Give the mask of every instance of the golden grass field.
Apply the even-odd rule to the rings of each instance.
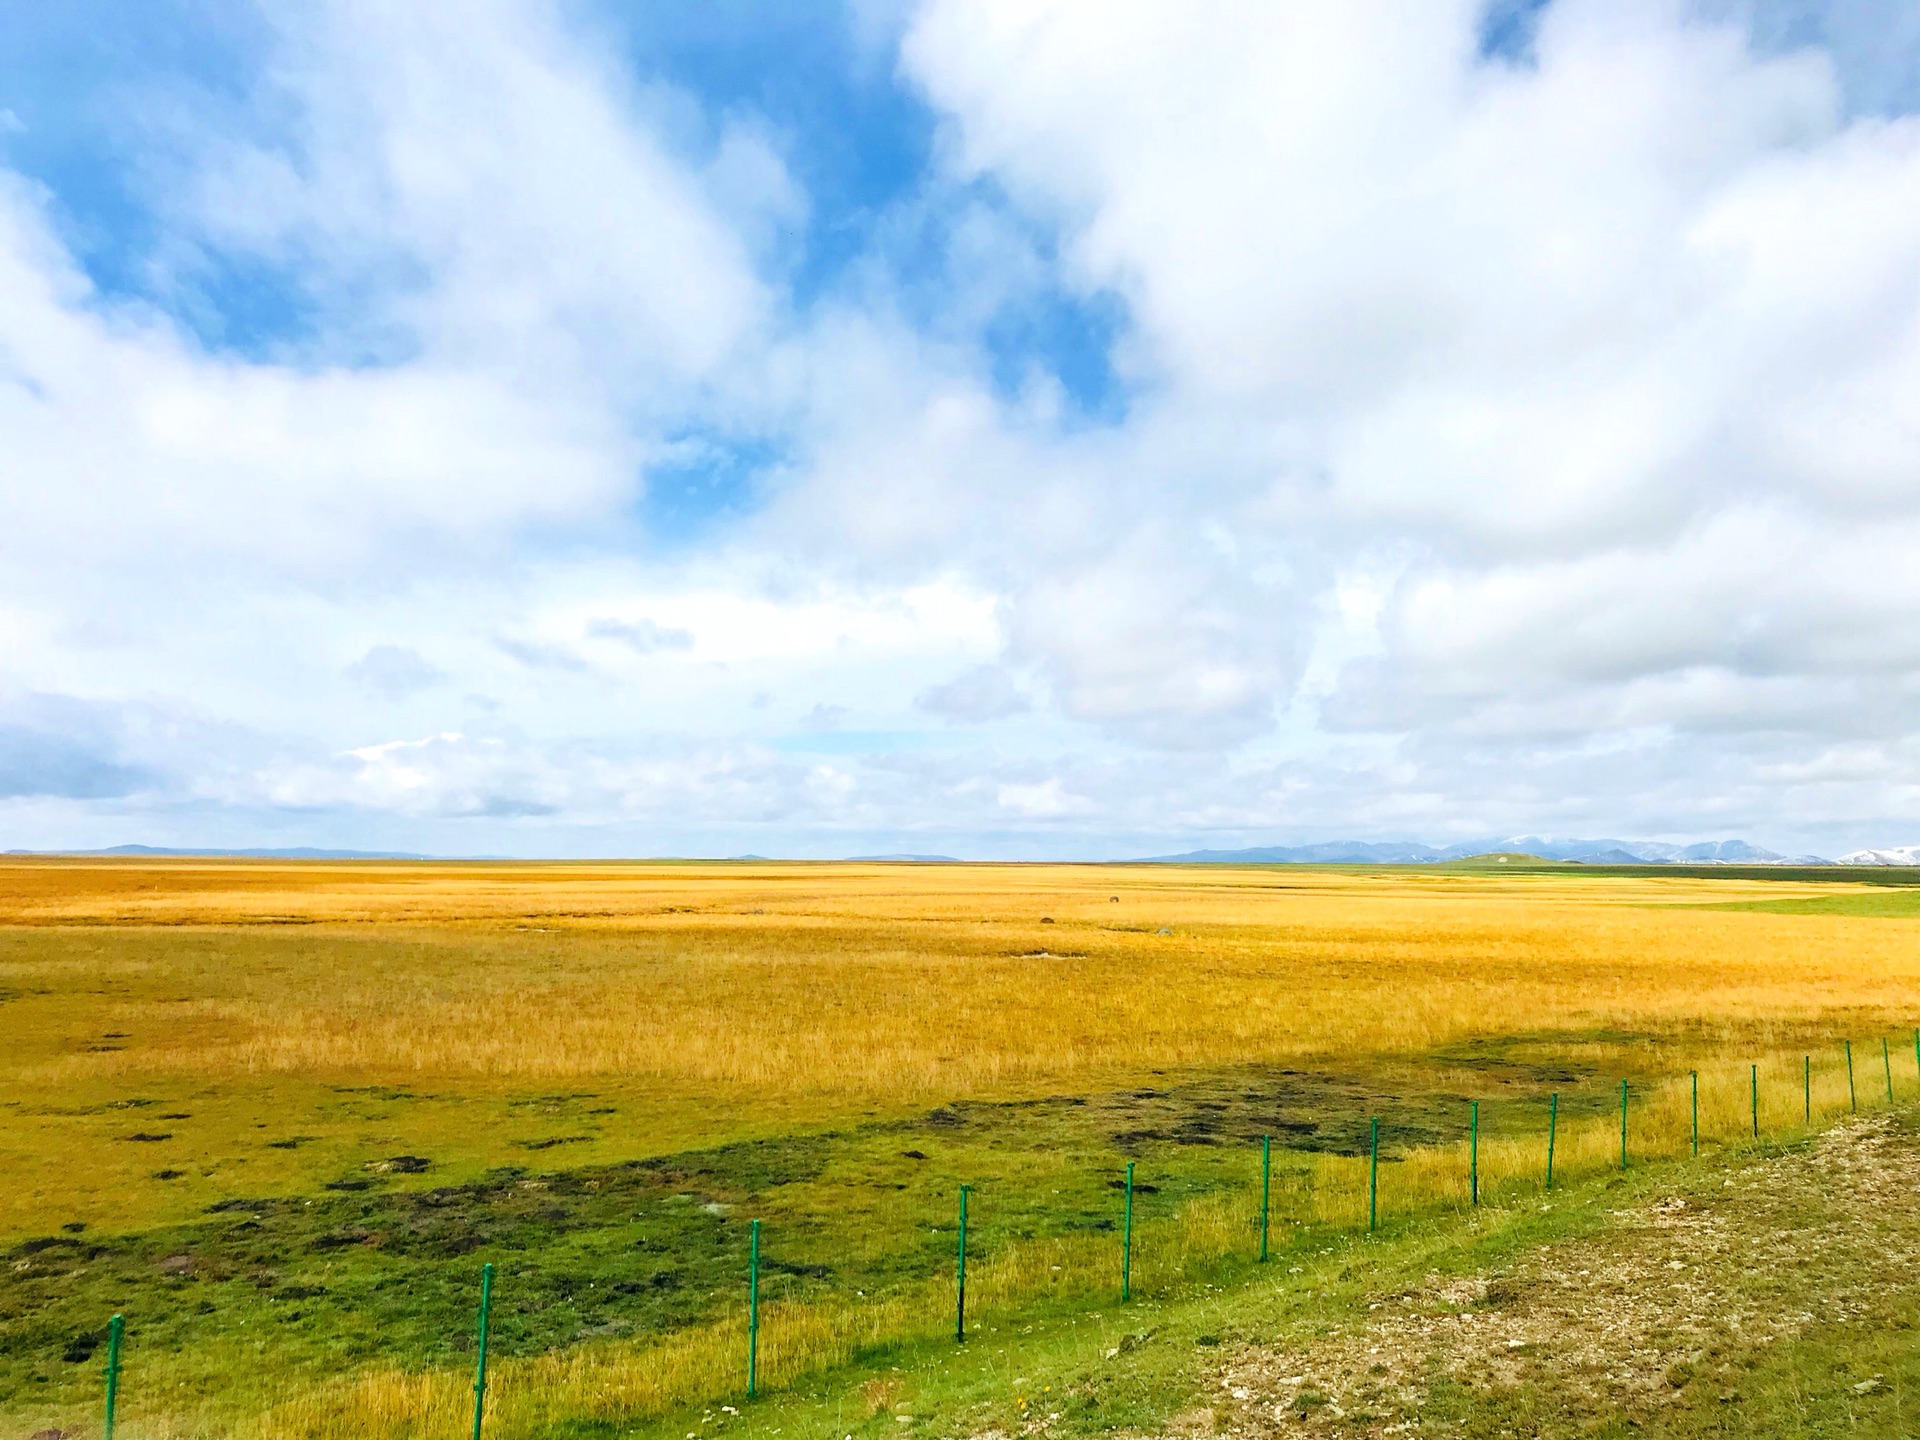
[[[1152,1070],[1415,1053],[1471,1036],[1615,1033],[1669,1042],[1652,1068],[1677,1069],[1686,1053],[1792,1047],[1804,1033],[1850,1027],[1861,1034],[1910,1024],[1920,981],[1920,921],[1701,909],[1700,905],[1831,893],[1832,887],[1745,881],[1140,867],[756,865],[460,865],[29,861],[0,866],[0,991],[7,993],[0,1093],[12,1114],[0,1160],[29,1183],[0,1192],[0,1233],[25,1234],[67,1217],[131,1225],[198,1208],[195,1182],[136,1201],[114,1193],[111,1151],[90,1160],[87,1136],[123,1127],[124,1116],[90,1107],[154,1086],[195,1090],[197,1167],[217,1166],[268,1105],[281,1121],[349,1146],[364,1122],[334,1113],[337,1085],[407,1084],[450,1096],[432,1121],[475,1166],[499,1161],[517,1125],[508,1098],[584,1081],[631,1093],[646,1122],[594,1143],[595,1159],[646,1153],[722,1137],[972,1096],[1014,1096],[1119,1084]],[[247,1145],[256,1185],[279,1177]]]
[[[1799,1121],[1799,1054],[1821,1048],[1820,1107],[1844,1103],[1832,1041],[1909,1033],[1920,1007],[1920,923],[1847,882],[1396,870],[1375,873],[1229,867],[781,864],[387,864],[33,859],[0,865],[0,1239],[47,1234],[62,1224],[125,1234],[192,1219],[223,1196],[298,1194],[373,1157],[416,1150],[436,1157],[436,1185],[527,1159],[527,1146],[581,1123],[565,1097],[598,1096],[620,1119],[567,1137],[566,1165],[586,1166],[922,1112],[954,1101],[1090,1094],[1162,1077],[1279,1065],[1374,1073],[1476,1041],[1636,1079],[1636,1143],[1674,1151],[1687,1125],[1679,1075],[1700,1068],[1709,1129],[1727,1135],[1746,1123],[1748,1058],[1764,1062],[1768,1127]],[[507,1433],[537,1433],[558,1414],[639,1414],[706,1395],[735,1364],[739,1326],[726,1319],[648,1344],[577,1346],[507,1366],[500,1399]],[[415,1432],[461,1399],[460,1373],[373,1367],[281,1399],[257,1424],[288,1436]],[[861,1306],[793,1306],[768,1355],[776,1380],[936,1310],[905,1290]],[[1011,1306],[1080,1272],[1063,1258],[1096,1242],[1064,1239],[1008,1250],[980,1273],[981,1304]],[[1364,1219],[1364,1161],[1326,1154],[1288,1182],[1295,1211],[1322,1223]],[[1459,1202],[1465,1180],[1457,1145],[1403,1156],[1382,1191],[1393,1206]],[[1145,1263],[1172,1277],[1236,1223],[1208,1200]],[[1538,1171],[1536,1140],[1490,1137],[1480,1161],[1489,1194]],[[1564,1130],[1560,1163],[1571,1172],[1609,1163],[1618,1135],[1591,1118]],[[1729,908],[1857,896],[1869,897],[1866,915]],[[169,1181],[153,1180],[158,1145],[127,1144],[128,1131],[165,1122]],[[1880,1052],[1861,1052],[1861,1087],[1875,1094]],[[1471,1066],[1440,1066],[1462,1095],[1475,1093]],[[151,1433],[199,1422],[150,1413]],[[298,1148],[264,1147],[262,1133],[299,1135]]]

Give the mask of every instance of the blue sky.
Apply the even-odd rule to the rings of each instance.
[[[1920,13],[1911,5],[1729,0],[1471,0],[1173,8],[925,2],[635,7],[487,0],[451,11],[203,1],[21,8],[0,31],[0,592],[0,846],[307,844],[467,853],[1114,856],[1204,845],[1541,833],[1745,838],[1820,853],[1920,839],[1920,646],[1909,637],[1920,512]]]

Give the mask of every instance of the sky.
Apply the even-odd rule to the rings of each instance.
[[[975,858],[1098,858],[1340,838],[1452,841],[1515,834],[1748,840],[1795,854],[1920,842],[1920,3],[1903,0],[1222,0],[1204,6],[999,0],[635,6],[582,0],[0,3],[0,848],[301,846],[534,856],[936,853]]]

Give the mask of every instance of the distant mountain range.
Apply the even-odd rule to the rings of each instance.
[[[1680,846],[1661,842],[1569,839],[1525,836],[1473,841],[1442,847],[1396,842],[1339,841],[1300,846],[1257,847],[1238,850],[1201,850],[1178,855],[1147,857],[1146,863],[1256,863],[1434,864],[1490,853],[1519,853],[1552,860],[1592,864],[1767,865],[1920,864],[1920,846],[1897,850],[1858,852],[1837,862],[1811,855],[1788,857],[1735,839]],[[1908,859],[1862,859],[1868,856],[1912,856]]]
[[[308,847],[221,849],[157,847],[137,844],[129,844],[102,849],[61,851],[10,850],[4,853],[12,855],[47,854],[98,857],[124,856],[131,857],[245,858],[428,860],[436,857],[402,852],[376,852]]]
[[[1786,856],[1734,839],[1679,846],[1661,842],[1521,836],[1473,841],[1438,847],[1409,842],[1333,841],[1307,845],[1197,851],[1148,857],[1129,863],[1314,864],[1416,865],[1441,863],[1493,853],[1528,855],[1550,860],[1599,865],[1735,865],[1920,867],[1920,845],[1855,850],[1833,860],[1811,855]],[[6,850],[7,855],[58,854],[93,856],[287,859],[292,860],[428,860],[449,858],[406,852],[381,852],[309,847],[218,849],[159,847],[133,844],[85,851]],[[936,854],[896,853],[848,857],[853,862],[959,863],[954,857]],[[765,857],[746,855],[735,860],[760,860]]]

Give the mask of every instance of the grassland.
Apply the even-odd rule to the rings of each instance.
[[[1302,1253],[1364,1220],[1365,1119],[1384,1116],[1383,1202],[1390,1216],[1446,1215],[1464,1206],[1466,1105],[1481,1102],[1483,1198],[1495,1205],[1537,1189],[1547,1093],[1560,1093],[1564,1183],[1586,1183],[1612,1167],[1618,1079],[1633,1079],[1633,1139],[1643,1157],[1686,1147],[1686,1071],[1701,1069],[1710,1147],[1749,1125],[1749,1060],[1762,1064],[1762,1129],[1776,1137],[1803,1129],[1800,1057],[1813,1052],[1819,1116],[1850,1108],[1838,1041],[1857,1039],[1855,1095],[1883,1104],[1877,1035],[1908,1035],[1920,1002],[1920,924],[1902,891],[1839,878],[1112,867],[705,865],[311,865],[30,861],[0,865],[0,1195],[0,1423],[86,1425],[96,1399],[98,1325],[112,1309],[130,1313],[142,1381],[127,1394],[134,1433],[403,1434],[458,1429],[477,1261],[501,1264],[499,1433],[681,1422],[737,1384],[743,1221],[766,1221],[769,1261],[768,1377],[778,1386],[932,1338],[946,1321],[954,1185],[977,1185],[975,1295],[986,1325],[1063,1324],[1112,1298],[1116,1175],[1130,1158],[1140,1169],[1141,1286],[1152,1297],[1245,1279],[1260,1133],[1276,1134],[1275,1244]],[[1891,1054],[1908,1095],[1916,1084],[1911,1040]]]

